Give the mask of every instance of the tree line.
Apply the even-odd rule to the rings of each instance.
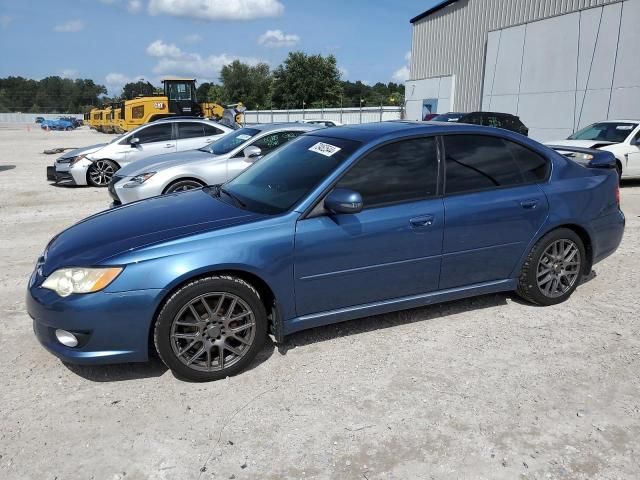
[[[205,101],[226,104],[241,102],[250,110],[349,107],[391,105],[404,105],[404,85],[392,82],[369,85],[362,82],[342,80],[335,56],[309,55],[299,51],[290,53],[283,63],[273,70],[265,63],[250,65],[237,60],[222,68],[218,82],[203,82],[198,85],[196,94],[200,103]],[[100,106],[112,102],[134,98],[138,95],[149,95],[162,93],[162,89],[145,80],[126,84],[118,97],[108,97],[106,88],[88,79],[73,80],[52,76],[39,81],[16,77],[0,78],[0,111],[77,113],[87,111],[94,106]]]

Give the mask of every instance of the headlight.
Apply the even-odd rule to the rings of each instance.
[[[85,158],[86,156],[86,154],[83,154],[70,158],[70,161],[69,159],[70,166],[72,166],[79,161]]]
[[[155,172],[148,172],[133,177],[127,183],[123,185],[125,188],[129,188],[136,187],[144,183],[145,182],[154,175],[157,173]]]
[[[593,159],[593,155],[585,153],[577,152],[572,155],[572,158],[576,160],[577,161],[589,161]]]
[[[114,267],[110,268],[66,268],[57,270],[48,277],[41,286],[43,287],[52,290],[62,297],[66,297],[74,293],[89,293],[96,292],[105,288],[120,274],[123,269],[119,267]]]

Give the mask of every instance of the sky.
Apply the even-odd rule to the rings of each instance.
[[[273,68],[278,66],[291,50],[301,50],[309,54],[335,54],[343,79],[368,83],[396,81],[401,82],[408,78],[411,43],[411,26],[408,20],[439,2],[434,0],[31,0],[0,0],[0,77],[19,76],[38,79],[51,75],[73,78],[88,78],[107,86],[110,94],[117,94],[126,82],[146,79],[157,85],[162,77],[174,75],[194,76],[200,82],[217,81],[221,67],[237,59],[250,63],[266,62]]]

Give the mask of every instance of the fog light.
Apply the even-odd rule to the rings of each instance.
[[[74,334],[65,330],[57,329],[55,333],[57,340],[64,345],[70,347],[75,347],[79,344],[78,340]]]

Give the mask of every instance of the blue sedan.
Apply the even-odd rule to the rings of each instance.
[[[270,333],[279,341],[292,332],[337,322],[476,295],[513,291],[534,304],[551,305],[567,300],[594,264],[615,251],[622,239],[625,221],[620,205],[615,160],[608,152],[570,150],[572,159],[527,138],[505,130],[461,124],[386,122],[318,130],[304,135],[269,154],[227,184],[137,202],[89,217],[53,238],[38,261],[28,287],[27,304],[38,340],[51,352],[67,362],[89,364],[146,361],[151,347],[177,376],[198,381],[214,380],[238,373],[250,363]]]

